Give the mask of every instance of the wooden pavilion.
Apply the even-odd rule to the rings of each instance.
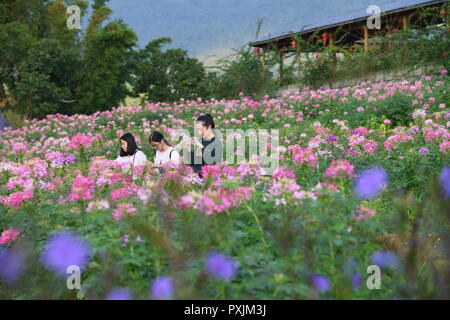
[[[314,48],[319,43],[322,48],[328,46],[335,49],[331,57],[332,66],[335,71],[336,64],[336,52],[338,52],[338,46],[347,45],[363,45],[366,53],[371,43],[377,43],[379,37],[401,29],[407,30],[410,23],[424,27],[429,24],[426,15],[422,17],[421,12],[426,8],[434,8],[442,17],[448,28],[448,0],[435,0],[431,1],[415,0],[389,0],[377,4],[380,9],[380,15],[381,29],[368,29],[368,18],[373,14],[367,12],[367,7],[336,15],[326,16],[313,23],[295,27],[288,31],[266,36],[255,40],[248,44],[254,48],[255,54],[261,56],[263,66],[266,66],[266,55],[269,50],[279,52],[279,66],[280,82],[282,81],[283,69],[283,62],[285,58],[296,55],[299,65],[301,61],[302,53],[311,52],[311,47],[307,45],[302,47],[299,43],[312,43],[307,39],[316,39]],[[335,44],[337,38],[340,44]]]

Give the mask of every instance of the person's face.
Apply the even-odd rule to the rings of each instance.
[[[153,148],[158,151],[163,151],[161,150],[162,148],[162,142],[151,141],[151,143],[150,143]]]
[[[208,129],[206,126],[205,127],[201,121],[199,121],[195,123],[195,127],[197,131],[201,138],[202,137],[207,133]]]
[[[121,142],[121,146],[124,152],[127,152],[127,148],[128,146],[127,141],[123,140],[119,141]]]

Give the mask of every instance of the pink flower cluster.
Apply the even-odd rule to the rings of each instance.
[[[384,146],[386,150],[390,151],[397,147],[398,144],[400,143],[404,143],[412,140],[412,138],[409,134],[399,131],[394,134],[394,135],[387,138],[384,143]]]
[[[128,202],[126,203],[122,203],[118,204],[117,208],[113,210],[112,215],[114,219],[114,220],[118,221],[124,217],[125,216],[134,214],[136,212],[136,208],[134,208],[133,203]]]
[[[12,193],[8,196],[0,198],[0,203],[6,207],[10,207],[16,210],[17,209],[21,206],[24,201],[27,200],[32,199],[34,196],[32,191],[27,190],[25,191],[19,191]]]
[[[78,200],[88,200],[93,198],[93,193],[95,189],[94,183],[89,177],[81,176],[83,175],[78,175],[73,182],[71,192],[68,197],[68,201],[72,202]]]
[[[178,201],[175,206],[176,209],[185,210],[189,209],[189,208],[193,207],[196,202],[194,195],[192,193],[188,193],[179,198]]]
[[[444,141],[440,144],[439,149],[439,151],[443,153],[449,153],[450,151],[450,141]]]
[[[446,128],[442,128],[442,127],[435,130],[434,130],[431,128],[428,129],[424,129],[425,133],[425,141],[428,142],[439,139],[439,138],[450,139],[450,134]]]
[[[357,214],[352,214],[352,218],[355,220],[364,220],[368,219],[373,216],[374,216],[376,212],[373,210],[369,208],[368,208],[361,205],[355,209],[354,213],[356,213]]]
[[[252,196],[251,191],[249,187],[242,186],[236,189],[226,189],[221,187],[216,189],[207,189],[200,197],[194,206],[198,211],[207,215],[223,212],[230,209],[238,206],[246,200],[250,200]]]
[[[27,147],[25,143],[16,143],[13,145],[13,149],[14,153],[25,152],[27,149]]]
[[[300,165],[306,163],[313,167],[317,167],[317,161],[318,159],[311,148],[303,148],[299,145],[292,145],[287,148],[292,152],[292,159],[295,164]]]
[[[80,133],[78,133],[72,137],[69,144],[69,148],[72,149],[78,149],[81,147],[91,147],[92,145],[92,139],[87,135]]]
[[[17,230],[13,229],[8,229],[4,231],[3,231],[0,238],[0,243],[1,245],[5,245],[15,241],[19,235],[21,233]]]
[[[325,176],[330,177],[334,179],[341,177],[344,178],[351,178],[355,176],[354,171],[355,167],[347,160],[332,160],[331,164],[330,165],[326,170],[325,172]]]

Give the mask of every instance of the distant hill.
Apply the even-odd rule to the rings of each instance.
[[[150,40],[163,36],[170,36],[174,43],[169,47],[175,47],[187,50],[190,56],[194,56],[208,64],[214,63],[212,59],[206,56],[214,54],[222,57],[232,52],[229,48],[238,48],[244,44],[255,39],[258,18],[265,17],[260,36],[281,31],[289,30],[294,26],[308,23],[334,13],[339,13],[358,8],[362,8],[372,4],[374,0],[228,0],[110,0],[109,5],[114,11],[113,18],[121,18],[136,31],[139,37],[141,46],[145,46]]]

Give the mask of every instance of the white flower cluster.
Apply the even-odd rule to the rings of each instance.
[[[420,118],[421,119],[425,119],[426,117],[426,111],[423,109],[415,109],[412,114],[412,118],[415,120]]]

